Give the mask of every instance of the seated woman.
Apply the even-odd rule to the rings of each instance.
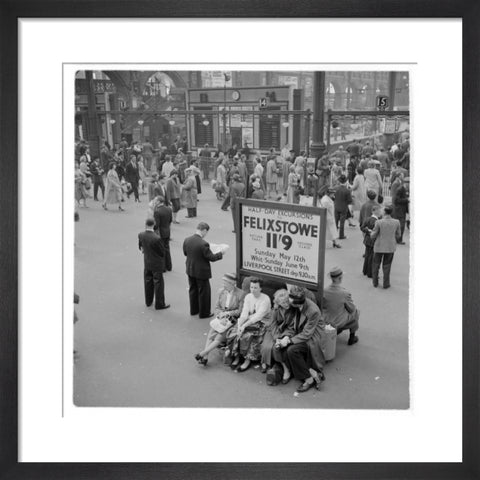
[[[276,340],[287,336],[293,336],[293,320],[292,311],[290,307],[288,290],[284,289],[280,289],[275,292],[273,301],[274,303],[270,322],[267,326],[261,347],[261,357],[262,365],[261,372],[265,373],[267,369],[273,366],[273,360],[272,349],[276,347]],[[283,366],[284,378],[290,378],[290,371],[286,365]]]
[[[231,329],[227,335],[227,348],[226,355],[229,354],[234,357],[231,367],[239,372],[245,372],[250,366],[252,361],[258,361],[260,358],[260,347],[265,330],[264,319],[270,314],[271,304],[270,298],[266,294],[262,293],[262,281],[254,276],[250,280],[250,293],[245,296],[242,312],[236,325]],[[244,360],[242,365],[239,364],[242,359]]]
[[[195,358],[199,364],[206,366],[208,361],[208,354],[219,346],[225,344],[228,332],[236,322],[242,310],[245,293],[244,291],[236,287],[236,278],[235,274],[225,274],[222,279],[223,281],[223,287],[219,290],[217,302],[215,308],[215,317],[210,324],[212,325],[207,335],[207,340],[204,349],[195,355]]]

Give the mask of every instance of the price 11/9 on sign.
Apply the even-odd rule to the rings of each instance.
[[[250,272],[278,277],[286,281],[293,280],[318,285],[319,281],[323,282],[323,261],[325,241],[325,228],[321,229],[324,212],[320,209],[308,207],[267,203],[273,207],[265,206],[266,202],[249,200],[249,203],[255,203],[259,206],[241,204],[239,217],[241,234],[241,268]]]

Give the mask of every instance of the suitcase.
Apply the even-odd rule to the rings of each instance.
[[[328,362],[335,358],[336,350],[337,333],[336,328],[328,324],[325,327],[325,331],[326,343],[324,355],[325,355],[325,360]]]

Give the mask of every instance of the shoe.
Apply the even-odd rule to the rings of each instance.
[[[119,206],[119,210],[121,211],[125,211],[121,206],[120,204]]]
[[[340,244],[336,243],[333,243],[333,248],[342,248]]]
[[[198,317],[202,319],[206,318],[210,318],[214,316],[214,313],[210,313],[205,316],[200,316]]]
[[[155,309],[157,310],[161,310],[170,308],[170,306],[171,305],[168,304],[164,305],[160,307],[156,307]]]
[[[266,364],[262,364],[261,367],[260,372],[262,373],[266,373],[268,369],[267,365]]]
[[[390,285],[384,285],[383,288],[386,289],[390,288]]]
[[[349,226],[352,227],[356,227],[356,224],[349,223]]]
[[[230,363],[230,367],[232,370],[236,370],[239,365],[240,361],[238,357],[237,356],[231,364]]]
[[[171,222],[175,224],[180,224],[180,222],[176,221]]]
[[[397,244],[401,245],[405,245],[405,242],[401,241],[402,242],[397,242]]]
[[[203,358],[198,352],[194,357],[197,362],[200,363],[201,363],[201,361]]]
[[[232,230],[232,233],[236,233],[235,230]]]
[[[353,345],[359,341],[358,337],[354,335],[355,336],[350,336],[348,340],[348,344],[349,346]]]
[[[104,210],[108,210],[107,206],[105,205],[107,204],[102,204],[102,206]]]
[[[96,198],[94,198],[94,201],[98,201],[98,199]]]
[[[373,283],[373,287],[376,288],[378,287],[378,283]]]
[[[347,239],[347,237],[345,236],[340,236],[339,239],[344,240],[342,239]]]
[[[252,363],[251,361],[245,368],[243,365],[239,366],[236,370],[238,372],[244,372],[250,368]]]
[[[228,208],[221,208],[221,210],[226,211],[228,211]]]
[[[315,380],[311,380],[313,381],[310,383],[305,382],[297,388],[297,392],[302,393],[307,391],[311,388],[315,386],[316,386],[316,384]]]
[[[287,378],[282,378],[282,379],[281,383],[285,385],[288,384],[292,377],[291,373]]]

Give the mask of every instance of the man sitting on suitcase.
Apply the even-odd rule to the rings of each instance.
[[[323,308],[324,317],[326,323],[331,325],[337,329],[337,334],[339,334],[344,330],[350,330],[350,335],[348,341],[348,345],[352,345],[358,342],[358,338],[355,334],[359,327],[359,319],[360,313],[353,302],[351,295],[341,284],[343,276],[343,272],[340,267],[335,267],[330,270],[329,274],[331,278],[332,283],[324,289]]]

